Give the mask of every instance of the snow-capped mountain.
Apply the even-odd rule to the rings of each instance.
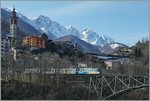
[[[109,46],[113,49],[120,48],[118,47],[124,48],[128,48],[130,47],[126,45],[121,43],[115,42],[111,43],[107,45]]]
[[[82,38],[82,40],[83,40],[94,45],[98,45],[103,47],[104,46],[113,42],[115,41],[109,37],[104,36],[102,35],[98,35],[97,33],[87,29],[86,29],[84,30],[83,30],[81,34]]]
[[[69,31],[70,35],[73,35],[79,38],[80,38],[80,33],[78,29],[71,25],[67,26],[66,25],[66,29]]]
[[[40,28],[41,28],[42,31],[46,33],[50,36],[51,35],[53,35],[53,38],[57,38],[62,37],[68,35],[72,35],[79,36],[79,32],[75,27],[71,26],[69,26],[65,27],[61,25],[55,21],[53,21],[48,17],[41,15],[39,17],[32,19],[33,23],[35,24]]]
[[[96,33],[92,31],[87,29],[83,31],[80,33],[78,29],[71,25],[65,27],[59,24],[58,22],[54,21],[53,21],[48,17],[41,15],[38,17],[33,18],[35,19],[31,19],[35,25],[37,25],[39,28],[50,36],[53,36],[53,39],[59,38],[65,36],[69,35],[73,35],[81,39],[82,40],[87,42],[93,45],[98,45],[103,46],[108,44],[114,42],[114,40],[108,37],[101,35],[101,36]]]
[[[121,48],[130,48],[126,45],[121,43],[114,42],[109,44],[108,44],[101,48],[102,47],[98,47],[101,52],[101,53],[106,54],[112,54],[117,51]]]

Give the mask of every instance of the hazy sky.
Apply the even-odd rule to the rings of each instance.
[[[77,28],[81,31],[87,28],[94,31],[99,34],[108,36],[112,37],[115,41],[127,44],[128,45],[132,45],[136,42],[142,37],[149,36],[149,7],[150,2],[147,1],[149,0],[129,1],[130,0],[124,1],[75,1],[71,1],[67,0],[69,1],[2,1],[1,3],[1,7],[4,7],[11,8],[14,6],[16,7],[17,11],[21,12],[24,15],[28,17],[35,17],[40,15],[44,15],[50,17],[53,21],[57,21],[59,23],[64,26],[71,25],[75,26]]]

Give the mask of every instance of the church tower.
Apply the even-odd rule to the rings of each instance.
[[[10,18],[10,35],[9,36],[13,38],[16,38],[17,34],[17,18],[15,10],[15,9],[14,7]]]
[[[16,46],[18,42],[18,37],[17,39],[18,35],[17,37],[17,31],[18,27],[17,24],[18,24],[16,12],[14,7],[13,10],[11,14],[10,21],[10,34],[9,32],[8,37],[10,41],[10,48],[12,48],[16,47]]]

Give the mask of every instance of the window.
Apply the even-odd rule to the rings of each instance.
[[[5,46],[6,49],[10,48],[8,47],[10,46]]]
[[[41,39],[40,42],[41,46],[43,42]]]
[[[42,45],[42,42],[40,42],[40,45]]]
[[[9,52],[9,49],[5,49],[5,52]]]

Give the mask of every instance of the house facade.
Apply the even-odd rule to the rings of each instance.
[[[40,37],[31,36],[27,36],[23,38],[23,43],[22,44],[27,46],[41,48],[45,48],[45,39],[44,39]]]
[[[87,67],[87,63],[82,62],[78,62],[77,64],[79,68],[83,67]]]
[[[1,56],[3,56],[7,53],[9,52],[10,48],[10,40],[7,38],[1,38]]]

